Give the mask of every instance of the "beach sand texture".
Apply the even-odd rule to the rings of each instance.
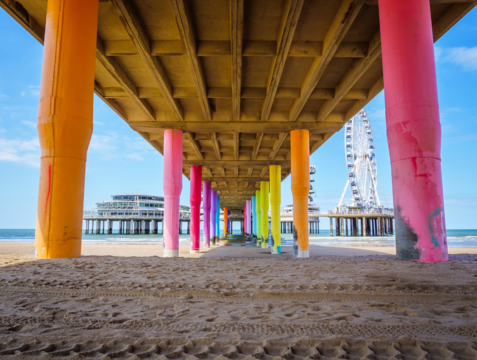
[[[268,250],[248,247],[227,247],[213,248],[192,258],[164,259],[156,255],[160,247],[147,245],[84,245],[82,259],[33,260],[32,244],[0,244],[0,357],[20,359],[37,358],[99,359],[118,358],[143,359],[271,359],[275,358],[298,359],[477,359],[477,256],[474,249],[452,250],[463,254],[450,256],[451,262],[428,264],[399,261],[380,248],[369,249],[357,248],[315,248],[310,259],[290,258],[291,248],[285,248],[285,254],[277,257],[268,255]],[[188,247],[182,247],[181,254],[187,255]]]

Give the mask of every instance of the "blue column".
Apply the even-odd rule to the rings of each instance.
[[[252,196],[252,207],[253,225],[253,233],[256,237],[257,233],[257,221],[256,204],[256,197],[254,196]]]

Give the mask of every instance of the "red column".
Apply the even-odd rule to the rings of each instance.
[[[164,160],[163,183],[164,196],[165,200],[164,205],[164,229],[163,242],[164,244],[163,257],[179,257],[179,202],[182,189],[182,148],[183,146],[182,131],[175,129],[169,129],[164,131]]]
[[[191,242],[191,246],[190,253],[198,253],[200,248],[200,216],[201,194],[202,172],[202,165],[192,165],[190,172],[190,194],[191,216],[191,230],[190,234]]]
[[[439,262],[448,260],[440,155],[441,135],[433,43],[433,39],[429,0],[379,0],[379,6],[386,107],[387,135],[390,152],[393,182],[393,190],[396,224],[396,236],[397,258],[425,262]]]

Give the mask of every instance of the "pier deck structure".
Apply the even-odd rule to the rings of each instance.
[[[476,1],[448,0],[121,0],[0,0],[0,6],[40,42],[45,45],[38,117],[38,132],[42,151],[35,245],[38,258],[80,257],[86,156],[93,128],[93,91],[164,157],[163,186],[165,200],[164,225],[165,256],[178,256],[179,197],[182,190],[182,174],[190,178],[192,166],[201,166],[201,181],[210,182],[221,208],[243,209],[247,200],[256,195],[260,182],[279,181],[290,175],[293,195],[296,257],[308,257],[307,198],[309,190],[309,155],[317,150],[355,114],[385,88],[388,141],[391,157],[398,258],[426,262],[447,261],[447,251],[440,157],[440,123],[433,44],[476,5]],[[278,166],[279,179],[269,177],[270,166]],[[278,201],[272,199],[272,209],[277,206]]]

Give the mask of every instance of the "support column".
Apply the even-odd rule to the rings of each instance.
[[[247,200],[246,203],[247,214],[246,215],[246,222],[249,235],[251,235],[253,231],[252,232],[251,214],[251,210],[252,202],[251,200]]]
[[[216,222],[217,202],[217,191],[213,190],[211,190],[211,215],[210,213],[211,221],[211,229],[210,227],[211,235],[211,241],[214,246],[216,242]]]
[[[95,234],[100,234],[101,229],[100,224],[100,220],[96,220],[96,223]]]
[[[140,233],[141,231],[141,234],[146,234],[146,222],[145,220],[141,220],[140,223],[141,229]]]
[[[68,258],[81,256],[82,225],[86,156],[93,129],[93,103],[98,11],[98,0],[77,1],[57,0],[49,0],[47,6],[42,73],[37,123],[37,127],[41,149],[41,161],[35,237],[35,258]]]
[[[107,234],[112,234],[112,222],[109,218],[107,221]]]
[[[393,194],[396,218],[396,250],[398,259],[425,262],[439,262],[448,260],[448,256],[442,182],[440,149],[441,145],[441,127],[440,123],[430,6],[429,0],[379,0],[379,8],[382,48],[388,144],[389,144],[393,182]]]
[[[262,238],[262,233],[261,228],[262,230],[261,210],[261,192],[260,190],[256,190],[256,205],[257,225],[257,246],[261,246]]]
[[[345,218],[341,218],[340,220],[341,226],[341,236],[345,236],[344,230],[345,226],[344,227]]]
[[[270,193],[271,215],[271,235],[272,245],[271,254],[281,254],[281,242],[280,219],[281,189],[281,165],[272,165],[269,167],[270,179]]]
[[[204,242],[203,246],[209,248],[210,246],[210,222],[211,200],[211,181],[203,181],[203,238]]]
[[[163,148],[164,156],[163,182],[164,198],[164,232],[163,240],[164,246],[163,253],[163,257],[179,257],[179,213],[180,209],[179,204],[180,195],[182,190],[182,156],[183,144],[182,131],[177,129],[168,129],[164,131],[164,144]]]
[[[190,253],[198,253],[200,249],[200,214],[201,196],[202,174],[202,165],[191,165],[190,172],[190,196],[191,216],[190,220],[191,224],[191,235],[190,233],[191,244]]]
[[[151,234],[157,234],[157,220],[152,220],[151,223]],[[128,232],[128,229],[126,229],[126,232]]]
[[[220,240],[220,229],[219,231],[220,225],[220,196],[217,196],[217,202],[216,223],[216,243],[218,244]]]
[[[291,148],[291,183],[293,198],[293,213],[294,237],[293,255],[295,258],[300,257],[309,257],[309,235],[307,230],[308,216],[308,196],[310,185],[309,148],[309,130],[294,130],[290,132]]]
[[[362,219],[362,236],[366,236],[367,232],[366,219],[364,216]]]
[[[269,228],[269,219],[268,215],[269,209],[269,181],[261,181],[260,184],[261,202],[260,200],[261,210],[261,214],[262,224],[261,228],[262,236],[261,235],[262,241],[262,248],[266,248],[268,246]]]
[[[224,236],[227,236],[228,230],[228,212],[227,207],[224,207],[223,212],[224,210],[223,222],[224,220]]]
[[[256,196],[252,196],[252,209],[253,223],[253,227],[252,231],[253,235],[258,237],[257,234],[257,213],[256,208],[257,210],[256,203]]]
[[[377,219],[377,225],[378,227],[377,234],[380,236],[384,235],[382,233],[382,228],[381,219],[379,216]]]
[[[330,217],[330,236],[333,236],[333,219],[334,218]]]

